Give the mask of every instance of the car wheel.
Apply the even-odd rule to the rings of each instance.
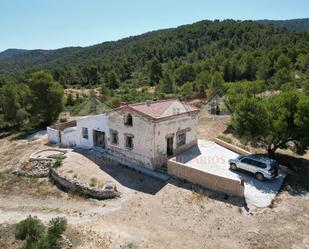
[[[231,171],[232,170],[236,170],[237,168],[236,164],[235,163],[231,163],[230,166]]]
[[[261,173],[256,173],[255,175],[258,180],[263,181],[265,179],[263,174]]]

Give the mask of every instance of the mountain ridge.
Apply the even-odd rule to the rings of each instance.
[[[245,58],[247,53],[258,63],[261,58],[253,58],[267,56],[273,64],[279,53],[288,53],[294,64],[293,53],[299,54],[307,51],[309,42],[309,32],[298,32],[290,31],[283,27],[261,24],[255,21],[228,20],[216,21],[205,20],[172,28],[152,31],[136,36],[132,36],[115,41],[109,41],[86,47],[69,47],[53,50],[47,50],[11,51],[11,58],[7,54],[5,59],[0,59],[0,73],[15,79],[21,79],[25,73],[37,70],[46,70],[51,72],[56,79],[67,84],[96,84],[107,80],[108,74],[115,72],[120,82],[133,80],[144,84],[148,81],[150,63],[154,60],[158,60],[161,65],[174,73],[180,81],[186,80],[191,81],[192,77],[182,80],[177,71],[179,67],[187,64],[202,63],[206,60],[215,66],[210,71],[223,70],[224,62],[233,63],[241,59],[246,60],[253,60],[249,58]],[[272,57],[266,54],[273,53]],[[246,70],[242,68],[236,70]],[[239,79],[244,77],[235,77]]]
[[[155,32],[159,32],[163,31],[177,28],[183,26],[190,25],[192,24],[184,24],[179,26],[171,28],[161,29],[150,31],[137,35],[131,36],[116,40],[110,41],[106,41],[98,43],[93,45],[85,46],[75,46],[63,47],[55,49],[35,49],[9,48],[5,50],[0,52],[0,60],[3,59],[8,59],[6,58],[17,56],[23,53],[39,51],[45,52],[71,48],[87,48],[99,45],[106,43],[111,43],[144,35],[150,34]],[[288,30],[293,31],[309,31],[309,18],[295,18],[297,19],[278,20],[264,19],[256,20],[252,20],[253,21],[264,25],[271,25],[281,27],[286,27]],[[300,27],[296,25],[290,25],[294,23],[297,23],[301,25]],[[202,20],[198,22],[207,21],[209,20],[207,20]],[[243,20],[246,21],[251,21],[251,20]]]

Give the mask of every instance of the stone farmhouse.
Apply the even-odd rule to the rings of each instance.
[[[196,145],[197,143],[197,109],[178,100],[165,100],[161,101],[147,101],[143,103],[131,104],[121,106],[115,109],[109,110],[102,114],[80,118],[74,121],[61,124],[57,124],[47,128],[49,142],[56,143],[61,146],[68,147],[73,147],[96,150],[103,153],[108,153],[119,159],[123,162],[131,163],[151,169],[156,169],[166,165],[168,159]]]

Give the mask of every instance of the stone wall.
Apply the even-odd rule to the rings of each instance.
[[[81,183],[78,179],[72,179],[64,178],[66,177],[60,175],[56,170],[52,169],[50,172],[50,176],[56,184],[60,184],[59,185],[67,190],[80,193],[87,196],[97,199],[108,199],[118,197],[120,196],[120,194],[116,189],[116,188],[110,190],[108,189],[102,189],[89,187],[88,184]]]
[[[33,177],[41,178],[50,176],[53,181],[61,187],[67,190],[80,193],[87,196],[97,199],[108,199],[118,197],[121,195],[117,190],[116,186],[113,182],[109,181],[105,182],[103,188],[90,187],[87,183],[83,183],[79,180],[74,178],[70,179],[60,175],[57,171],[57,169],[53,168],[53,160],[50,158],[35,158],[36,155],[43,152],[48,150],[43,150],[32,154],[31,160],[27,161],[23,161],[18,163],[15,170],[12,173],[18,176]],[[56,150],[51,149],[51,151],[59,152],[63,152],[63,150]]]
[[[242,181],[238,180],[231,179],[208,173],[194,168],[189,167],[183,164],[176,162],[172,160],[168,160],[168,174],[169,174],[178,178],[187,180],[192,183],[197,184],[205,188],[225,193],[232,196],[244,197],[244,185]]]
[[[18,176],[33,177],[41,178],[42,177],[47,177],[52,166],[52,161],[48,160],[33,160],[31,161],[22,161],[18,163],[15,169],[12,173]]]
[[[123,110],[124,111],[117,111],[111,112],[107,114],[109,126],[114,130],[118,132],[118,143],[113,145],[110,137],[110,133],[108,133],[108,147],[112,153],[112,150],[119,155],[121,152],[122,157],[126,158],[134,162],[138,162],[148,168],[152,168],[150,159],[154,157],[154,125],[152,121],[137,113]],[[126,145],[126,136],[129,135],[133,137],[133,149],[127,148]],[[132,114],[132,121],[133,125],[129,126],[125,124],[125,119],[128,114]]]

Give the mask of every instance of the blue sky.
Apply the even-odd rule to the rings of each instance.
[[[309,0],[176,0],[156,0],[150,1],[142,0],[20,0],[0,0],[0,51],[10,48],[19,48],[32,49],[36,48],[51,49],[69,46],[86,46],[110,40],[115,40],[132,35],[140,34],[148,31],[182,25],[205,19],[225,19],[229,18],[238,19],[288,19],[309,17]]]

